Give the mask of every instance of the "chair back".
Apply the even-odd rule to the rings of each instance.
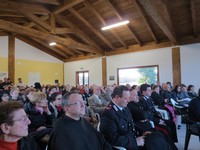
[[[200,122],[196,122],[191,120],[190,119],[188,115],[189,114],[185,114],[184,116],[184,120],[186,124],[186,128],[185,143],[184,150],[187,150],[188,149],[188,145],[190,140],[191,135],[199,136],[199,141],[200,139]]]

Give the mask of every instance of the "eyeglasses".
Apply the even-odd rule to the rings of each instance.
[[[24,116],[20,119],[13,120],[10,122],[15,122],[19,121],[24,123],[29,119],[28,116],[29,115],[26,115]]]
[[[76,105],[82,105],[80,104],[84,105],[86,103],[79,101],[77,102],[68,104],[67,106]]]
[[[5,94],[1,97],[9,97],[9,95]]]

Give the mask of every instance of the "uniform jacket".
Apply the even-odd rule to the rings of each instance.
[[[114,146],[120,146],[124,147],[129,150],[136,150],[138,149],[136,141],[136,136],[133,122],[132,117],[128,108],[124,108],[124,109],[122,112],[112,101],[106,108],[102,114],[101,118],[100,129],[101,132],[109,143],[110,143]]]

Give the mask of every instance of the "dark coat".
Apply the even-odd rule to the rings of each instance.
[[[122,112],[112,101],[107,107],[102,114],[101,119],[100,130],[101,132],[109,143],[114,146],[120,146],[124,147],[129,150],[136,150],[138,149],[136,141],[136,135],[133,122],[132,119],[132,117],[128,108],[124,108],[124,112]]]
[[[102,114],[101,119],[100,130],[103,134],[107,141],[111,143],[114,146],[120,146],[124,147],[128,150],[136,150],[141,149],[137,146],[136,137],[137,137],[132,118],[130,111],[129,111],[128,107],[123,108],[123,111],[118,108],[112,101],[107,107]],[[154,131],[156,132],[153,132],[145,138],[145,147],[141,148],[144,150],[153,150],[158,149],[167,150],[171,150],[170,146],[166,140],[161,133]]]
[[[56,117],[53,114],[49,115],[47,115],[44,111],[42,115],[40,112],[36,111],[33,105],[31,104],[33,103],[28,102],[30,103],[26,103],[24,106],[24,109],[27,114],[29,115],[29,120],[30,118],[31,123],[28,128],[29,128],[29,132],[33,132],[36,131],[37,128],[41,126],[51,127],[52,125],[52,120]]]
[[[161,95],[154,91],[155,92],[152,92],[151,96],[153,101],[155,105],[159,106],[163,106],[165,104],[165,100]]]
[[[189,118],[194,121],[198,121],[199,123],[200,119],[200,97],[195,97],[197,98],[192,99],[189,104],[188,112],[189,114]]]
[[[89,122],[82,118],[78,121],[68,117],[64,115],[57,120],[53,128],[52,134],[51,134],[48,146],[48,150],[112,150],[112,149],[111,145],[107,143],[100,132],[99,132],[90,125]]]
[[[146,114],[146,119],[148,119],[152,121],[156,124],[160,123],[159,122],[159,120],[161,117],[157,111],[155,110],[152,98],[150,97],[146,98],[145,96],[141,96],[139,100],[139,103],[138,103],[143,109]]]

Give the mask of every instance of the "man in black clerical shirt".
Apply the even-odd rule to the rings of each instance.
[[[48,150],[111,150],[112,148],[105,140],[101,134],[101,133],[96,130],[90,125],[88,121],[81,117],[85,114],[85,105],[81,95],[79,93],[73,92],[69,92],[64,95],[62,99],[62,106],[65,113],[65,115],[57,120],[53,128],[53,129],[49,142],[48,146]]]

